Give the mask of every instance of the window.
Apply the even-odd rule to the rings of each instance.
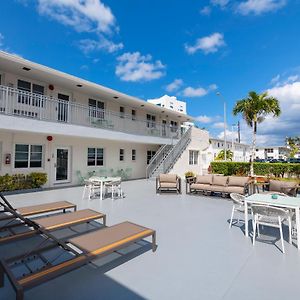
[[[156,153],[156,151],[148,150],[147,153],[147,166],[150,162],[150,161],[152,158]]]
[[[88,166],[103,166],[104,164],[104,149],[102,148],[88,148],[88,152],[87,163]]]
[[[198,165],[198,161],[199,151],[190,150],[189,153],[189,165]]]
[[[217,145],[218,149],[220,147],[220,143],[218,141]]]
[[[18,80],[18,88],[21,92],[22,91],[26,93],[20,93],[18,96],[18,102],[24,104],[41,107],[40,106],[44,107],[43,106],[43,100],[40,96],[40,95],[44,95],[44,88],[43,86],[22,80]],[[29,94],[27,93],[32,93],[35,95]]]
[[[43,149],[42,145],[17,144],[15,146],[15,158],[14,167],[17,168],[40,168],[42,167],[42,163]]]
[[[132,161],[135,161],[136,159],[136,150],[134,149],[132,149]]]
[[[155,128],[156,126],[156,117],[157,116],[148,114],[146,115],[147,121],[147,128]]]
[[[125,111],[124,107],[120,106],[120,118],[124,118]]]
[[[269,148],[265,149],[265,152],[268,153],[273,153],[274,151],[275,150],[271,148],[267,149]]]
[[[132,120],[136,120],[136,110],[132,110]]]
[[[104,112],[105,106],[104,102],[92,99],[89,99],[88,103],[89,107],[89,116],[96,118],[104,119]]]
[[[124,149],[120,149],[119,154],[119,159],[120,161],[124,161]]]
[[[170,124],[171,132],[177,132],[178,127],[177,126],[177,122],[175,121],[170,121]]]

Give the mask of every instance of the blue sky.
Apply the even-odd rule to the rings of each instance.
[[[246,96],[251,89],[260,92],[267,90],[280,100],[283,111],[282,116],[276,120],[269,118],[259,129],[258,143],[263,144],[282,144],[286,135],[300,135],[299,117],[300,113],[300,0],[209,0],[203,1],[181,0],[133,0],[127,1],[99,0],[17,0],[1,2],[0,35],[0,45],[1,49],[48,66],[67,72],[143,99],[157,98],[167,94],[187,102],[188,114],[197,117],[199,125],[208,128],[213,136],[222,136],[222,122],[223,108],[221,99],[216,96],[216,91],[220,91],[226,100],[228,108],[228,136],[237,135],[230,132],[232,124],[237,122],[238,118],[232,118],[231,111],[235,101]],[[250,136],[249,130],[242,122],[242,139],[249,142]]]

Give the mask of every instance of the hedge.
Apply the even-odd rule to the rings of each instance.
[[[34,172],[26,175],[22,174],[17,174],[11,175],[7,174],[3,176],[0,176],[0,190],[1,192],[6,191],[12,191],[17,190],[28,189],[39,188],[47,182],[47,173],[42,173]]]
[[[294,163],[263,163],[256,162],[254,165],[254,173],[257,175],[265,175],[279,177],[289,176],[289,177],[293,176],[300,177],[300,164]],[[211,167],[212,173],[219,174],[223,174],[226,176],[234,175],[243,176],[247,176],[250,172],[250,162],[212,162]]]

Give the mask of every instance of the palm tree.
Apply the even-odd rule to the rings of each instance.
[[[257,124],[263,122],[266,116],[270,114],[274,117],[278,117],[281,113],[279,102],[276,98],[269,96],[267,92],[260,94],[255,93],[257,92],[252,91],[248,93],[248,97],[237,101],[233,109],[233,115],[241,114],[248,125],[252,128],[253,132],[252,145],[252,154],[250,157],[250,175],[253,176],[254,174],[254,168],[253,163],[255,155],[256,144]]]
[[[218,154],[216,158],[214,159],[217,160],[225,160],[225,151],[223,150],[221,150]],[[230,161],[232,161],[233,157],[233,152],[229,150],[226,150],[226,159]]]

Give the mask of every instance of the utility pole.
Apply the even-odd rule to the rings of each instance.
[[[220,92],[217,92],[216,95],[222,98],[224,103],[224,109],[223,107],[224,111],[224,160],[227,161],[227,147],[226,143],[227,145],[226,129],[226,103],[225,99]]]
[[[240,121],[238,121],[238,142],[239,144],[241,140],[240,129]]]

